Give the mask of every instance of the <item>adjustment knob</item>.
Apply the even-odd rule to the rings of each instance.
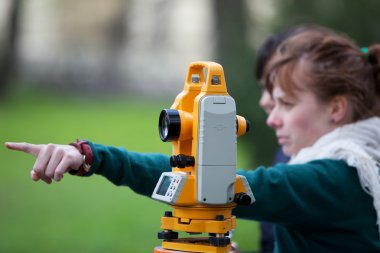
[[[182,155],[184,154],[180,154],[178,155],[174,155],[170,157],[170,163],[171,167],[186,168],[184,167],[194,166],[195,162],[195,161],[194,157],[190,156]]]
[[[252,200],[250,196],[247,194],[242,192],[240,193],[236,193],[234,197],[234,201],[236,204],[245,206],[250,205]]]
[[[213,246],[219,247],[223,247],[227,246],[230,242],[230,238],[228,237],[210,237],[209,239],[209,243]]]
[[[170,211],[165,211],[164,216],[165,217],[173,217],[172,212]]]
[[[158,233],[158,239],[169,240],[178,239],[178,232],[170,231],[172,230],[168,230],[166,231],[162,231]]]

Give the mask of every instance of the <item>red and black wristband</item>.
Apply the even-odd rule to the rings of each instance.
[[[78,149],[78,150],[83,156],[83,161],[81,167],[77,170],[73,169],[68,172],[72,175],[76,175],[80,176],[85,174],[88,173],[93,162],[93,153],[91,147],[88,143],[87,141],[78,139],[76,140],[78,141],[68,144],[73,146]]]

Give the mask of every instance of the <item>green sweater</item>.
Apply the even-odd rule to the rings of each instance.
[[[289,252],[293,253],[322,252],[346,253],[353,252],[380,252],[380,239],[376,220],[376,216],[371,197],[363,191],[358,178],[356,168],[350,167],[342,160],[316,160],[305,164],[295,165],[280,164],[269,168],[260,167],[250,171],[238,170],[238,174],[246,176],[256,200],[256,202],[248,207],[238,207],[234,209],[234,214],[239,218],[271,222],[275,224],[275,252]],[[149,154],[130,152],[122,148],[108,147],[89,142],[94,154],[94,159],[90,172],[86,175],[100,174],[116,185],[126,185],[136,192],[150,197],[162,172],[171,171],[169,163],[169,157],[161,154]]]

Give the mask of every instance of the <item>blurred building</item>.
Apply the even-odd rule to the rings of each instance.
[[[80,1],[70,0],[61,1],[57,0],[29,0],[23,2],[19,41],[18,46],[19,74],[29,80],[34,80],[33,85],[39,84],[55,89],[105,91],[135,91],[157,95],[167,94],[171,96],[177,93],[182,88],[188,64],[195,60],[214,60],[214,20],[211,9],[211,1],[197,0],[186,1],[164,0],[143,1],[133,0],[84,0]]]

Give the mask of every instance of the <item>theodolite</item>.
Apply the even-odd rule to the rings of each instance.
[[[254,197],[245,176],[236,175],[237,146],[237,137],[249,131],[249,122],[240,116],[236,115],[236,107],[234,99],[228,94],[222,65],[212,62],[193,62],[189,67],[183,91],[176,98],[170,109],[162,110],[159,117],[159,132],[161,140],[165,142],[173,142],[173,151],[170,161],[172,172],[164,172],[161,176],[151,197],[167,203],[173,207],[173,211],[167,211],[161,219],[161,227],[162,231],[158,233],[158,238],[163,240],[162,245],[154,249],[154,253],[183,252],[212,252],[219,253],[234,252],[230,239],[229,234],[236,226],[236,217],[232,215],[232,209],[237,205],[249,205],[254,202]],[[193,237],[180,238],[177,231],[189,233]],[[206,233],[208,236],[198,236]]]

